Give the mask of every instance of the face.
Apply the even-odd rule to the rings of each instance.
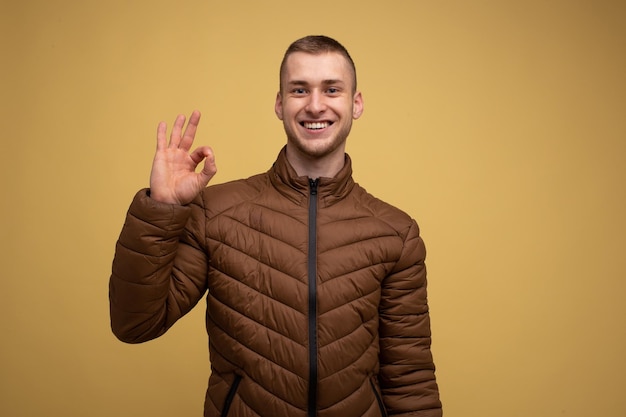
[[[359,118],[363,110],[363,102],[360,92],[355,92],[353,76],[350,66],[346,59],[338,53],[327,53],[315,55],[302,52],[297,52],[288,56],[284,72],[281,78],[281,90],[278,94],[275,105],[275,111],[279,119],[283,121],[288,141],[287,145],[290,151],[298,152],[302,157],[318,159],[333,154],[339,154],[343,157],[347,137],[351,129],[352,120]]]

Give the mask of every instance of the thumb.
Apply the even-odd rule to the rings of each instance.
[[[216,174],[217,170],[214,153],[210,147],[203,147],[201,151],[204,157],[204,164],[202,169],[200,173],[204,178],[208,182]]]

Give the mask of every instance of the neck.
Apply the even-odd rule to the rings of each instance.
[[[314,179],[322,177],[332,178],[342,169],[345,163],[345,151],[342,146],[330,154],[320,157],[311,156],[303,154],[293,147],[288,142],[286,153],[287,159],[294,169],[298,176],[305,176]]]

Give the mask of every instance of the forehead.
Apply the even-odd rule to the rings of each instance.
[[[351,67],[346,58],[341,54],[334,52],[330,52],[318,54],[313,54],[302,52],[294,52],[288,56],[285,62],[284,72],[281,75],[282,81],[287,83],[296,81],[300,82],[304,81],[312,83],[328,80],[333,80],[342,81],[346,83],[351,83],[353,78]]]

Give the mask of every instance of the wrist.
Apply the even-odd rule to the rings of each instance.
[[[146,192],[147,196],[151,199],[160,203],[174,205],[182,205],[181,203],[171,197],[165,196],[157,192],[150,188],[148,188]]]

